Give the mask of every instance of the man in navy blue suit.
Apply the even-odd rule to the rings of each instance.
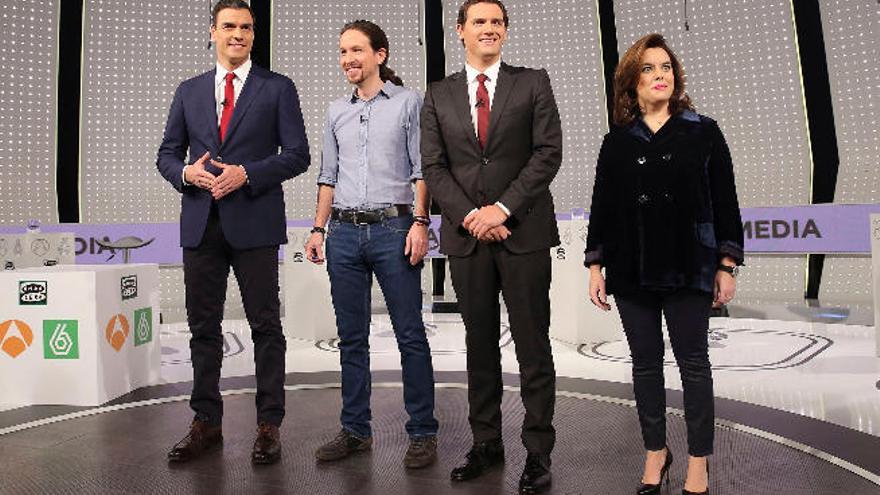
[[[258,427],[252,455],[254,464],[272,464],[281,456],[279,428],[284,415],[285,341],[280,320],[278,269],[278,246],[287,242],[282,182],[306,171],[310,161],[306,136],[296,88],[289,78],[252,65],[250,56],[254,35],[254,15],[248,4],[241,0],[220,0],[212,10],[211,39],[216,46],[217,68],[181,83],[174,96],[157,161],[159,172],[182,194],[181,237],[192,365],[194,373],[190,405],[196,414],[188,433],[168,454],[169,461],[188,461],[222,444],[222,403],[219,386],[223,349],[221,327],[229,267],[235,272],[253,339],[257,387],[256,402]]]

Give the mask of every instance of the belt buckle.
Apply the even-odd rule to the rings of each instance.
[[[362,217],[368,213],[368,212],[361,210],[357,210],[353,212],[353,218],[354,222],[353,223],[359,226],[362,226],[369,225],[369,223],[363,220],[359,221],[358,218],[359,214]]]

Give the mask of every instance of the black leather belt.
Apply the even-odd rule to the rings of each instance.
[[[387,218],[402,216],[411,214],[411,207],[408,205],[394,205],[387,208],[370,210],[344,209],[332,209],[331,219],[347,223],[351,223],[361,225],[378,223]]]

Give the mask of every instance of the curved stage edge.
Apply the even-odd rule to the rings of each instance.
[[[287,375],[288,414],[282,427],[284,458],[275,467],[251,467],[248,454],[254,437],[253,376],[223,378],[225,449],[181,466],[168,466],[164,454],[183,435],[191,414],[187,402],[190,383],[181,382],[140,389],[98,408],[33,406],[0,413],[0,449],[7,461],[0,466],[0,475],[6,482],[0,492],[21,493],[74,490],[82,492],[200,492],[281,491],[287,493],[347,493],[355,488],[366,493],[508,493],[515,490],[525,453],[519,439],[522,412],[515,375],[506,374],[503,410],[505,443],[508,457],[506,468],[471,483],[453,484],[448,479],[449,470],[462,460],[471,440],[467,420],[466,377],[465,372],[437,372],[437,416],[441,423],[438,464],[424,470],[406,471],[401,462],[407,442],[399,371],[373,371],[374,452],[331,464],[315,463],[312,452],[338,431],[339,372],[293,373]],[[814,419],[761,406],[716,398],[716,451],[711,460],[711,493],[878,493],[880,489],[880,438]],[[554,493],[630,493],[638,478],[644,458],[630,384],[560,377],[557,384],[557,446],[553,456]],[[669,494],[682,488],[686,442],[680,391],[667,391],[669,444],[677,458]]]

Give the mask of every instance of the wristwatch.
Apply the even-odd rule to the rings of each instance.
[[[739,266],[735,265],[731,266],[723,264],[719,264],[718,269],[725,272],[729,274],[735,278],[739,275]]]

